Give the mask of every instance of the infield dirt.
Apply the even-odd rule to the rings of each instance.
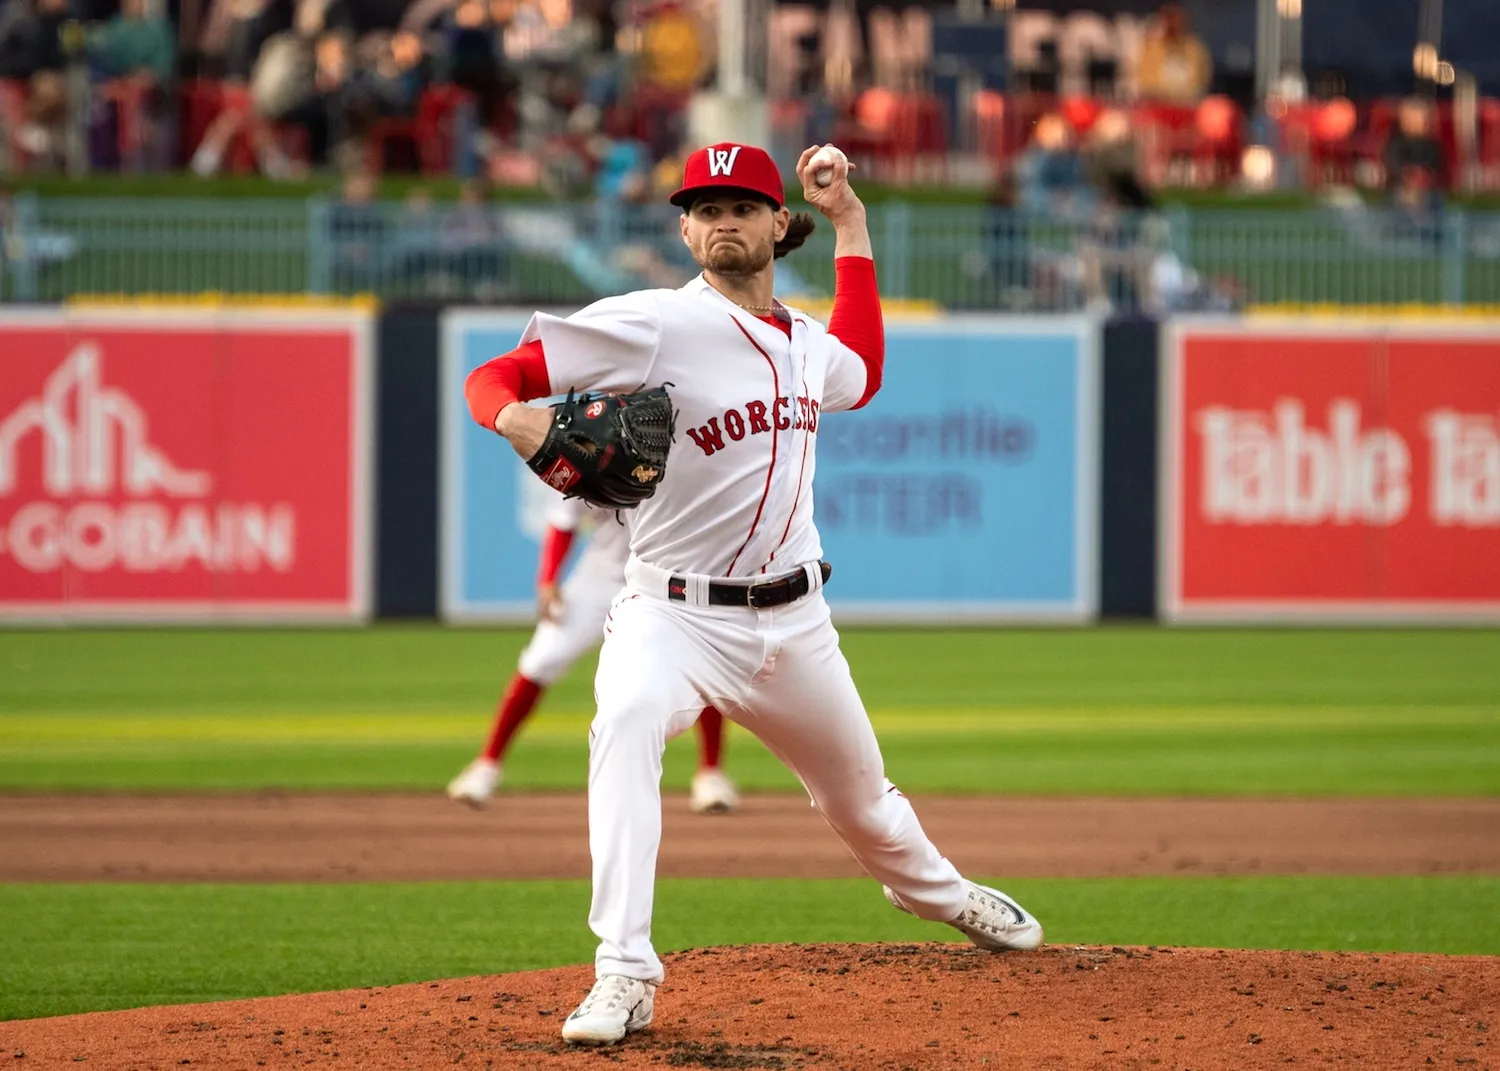
[[[587,878],[589,873],[585,800],[579,795],[501,795],[482,813],[461,808],[436,795],[197,795],[5,796],[0,807],[0,881],[332,881]],[[1500,799],[1443,800],[1057,799],[923,797],[918,813],[931,838],[967,873],[1011,877],[1068,877],[1156,875],[1500,873]],[[803,796],[751,796],[740,813],[720,818],[695,817],[681,796],[666,799],[659,873],[664,877],[845,877],[863,873]]]

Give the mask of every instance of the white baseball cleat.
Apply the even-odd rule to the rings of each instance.
[[[698,771],[693,778],[691,790],[691,806],[693,811],[700,814],[719,814],[733,812],[738,807],[739,799],[735,783],[718,768],[706,768]]]
[[[501,769],[497,762],[484,758],[476,758],[457,776],[449,782],[446,792],[449,799],[481,810],[493,794],[501,779]]]
[[[998,890],[966,880],[968,888],[967,902],[963,914],[947,923],[963,933],[979,948],[991,951],[1029,951],[1041,947],[1044,935],[1042,925],[1011,898]],[[907,913],[915,914],[890,887],[884,887],[885,897],[891,905]]]
[[[629,1033],[642,1030],[652,1023],[656,984],[618,975],[607,974],[599,977],[588,995],[575,1011],[564,1021],[561,1032],[565,1042],[582,1045],[605,1045],[619,1042]]]

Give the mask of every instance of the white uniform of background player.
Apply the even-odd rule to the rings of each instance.
[[[581,499],[566,499],[558,494],[545,515],[549,527],[587,536],[587,543],[561,587],[562,604],[560,612],[554,619],[539,621],[531,640],[518,658],[518,670],[531,679],[548,686],[560,678],[575,661],[601,643],[603,624],[609,608],[623,581],[630,540],[627,513],[616,514],[593,510]]]
[[[567,673],[576,661],[602,643],[604,625],[612,600],[624,584],[624,571],[630,545],[629,512],[591,509],[582,499],[568,499],[553,491],[542,489],[548,500],[544,518],[547,528],[539,579],[540,620],[518,660],[516,672],[500,701],[492,730],[482,751],[447,785],[450,799],[478,808],[485,805],[501,782],[503,758],[520,726],[530,717],[543,692]],[[700,739],[699,764],[691,785],[691,807],[699,813],[714,814],[732,812],[739,802],[736,787],[719,766],[722,753],[722,715],[710,708],[703,711],[698,723]],[[566,580],[557,588],[554,579],[563,562],[547,560],[551,541],[564,534],[571,545],[583,545]]]
[[[977,944],[992,949],[1035,948],[1042,940],[1041,927],[1007,896],[966,881],[926,837],[909,802],[886,779],[880,750],[822,596],[821,544],[813,520],[813,481],[819,423],[866,400],[878,378],[878,358],[858,354],[813,319],[771,303],[770,244],[788,232],[779,174],[762,149],[725,144],[692,153],[675,203],[685,206],[684,237],[707,272],[679,290],[650,290],[604,300],[566,319],[537,313],[526,330],[523,347],[475,371],[466,388],[473,415],[505,435],[525,458],[538,451],[551,414],[510,402],[578,390],[625,392],[666,385],[679,414],[666,474],[655,495],[635,509],[626,584],[611,608],[595,684],[597,711],[591,731],[589,814],[594,893],[589,922],[599,940],[594,989],[562,1027],[565,1040],[606,1044],[649,1024],[662,967],[650,939],[656,859],[661,833],[660,783],[664,743],[710,703],[754,734],[801,779],[815,806],[898,908],[958,927]],[[805,196],[834,222],[839,259],[834,321],[849,280],[865,279],[879,323],[864,211],[847,184],[844,163],[827,189],[812,185],[808,150],[799,165]]]

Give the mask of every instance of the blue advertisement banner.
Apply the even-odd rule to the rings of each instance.
[[[827,560],[836,569],[826,595],[841,621],[1088,620],[1096,612],[1098,371],[1097,328],[1093,321],[975,317],[888,328],[885,382],[879,395],[863,410],[828,415],[820,424],[815,491],[815,515]]]
[[[1091,319],[957,317],[921,324],[888,325],[885,385],[863,411],[830,414],[820,423],[814,515],[834,574],[826,594],[840,622],[1089,621],[1097,611],[1098,327]],[[548,491],[495,436],[471,422],[463,397],[463,380],[471,369],[515,345],[528,317],[515,311],[449,312],[444,323],[442,611],[449,621],[529,621],[534,611],[533,581]]]
[[[525,623],[534,619],[536,566],[545,525],[543,518],[546,496],[551,492],[527,470],[505,441],[477,425],[469,415],[463,392],[464,380],[472,369],[516,346],[530,316],[520,311],[448,312],[443,318],[442,339],[441,567],[440,610],[444,619]]]

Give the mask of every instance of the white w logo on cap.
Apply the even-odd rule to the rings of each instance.
[[[731,176],[741,146],[735,146],[730,149],[706,149],[709,157],[709,169],[711,177]]]

